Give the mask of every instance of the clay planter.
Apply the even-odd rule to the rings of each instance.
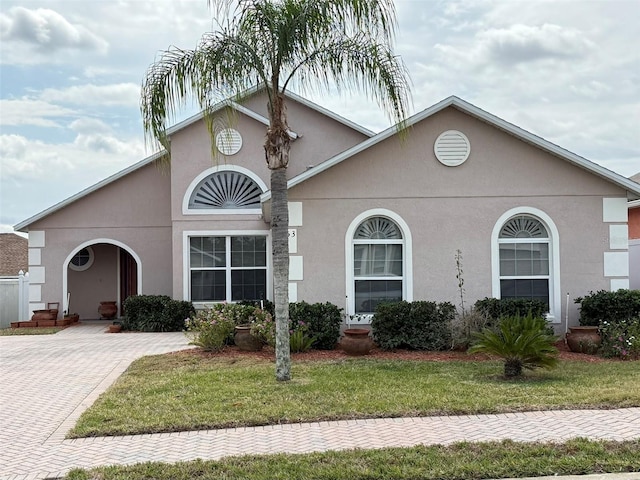
[[[11,328],[19,328],[20,324],[20,322],[11,322],[10,324]]]
[[[38,326],[38,322],[36,321],[27,321],[23,322],[19,322],[19,327],[22,328],[33,328]]]
[[[56,320],[56,326],[69,326],[71,323],[71,319],[67,317],[66,317],[61,320]]]
[[[350,328],[343,331],[344,336],[340,342],[340,347],[344,350],[347,355],[354,356],[360,356],[369,354],[374,345],[372,339],[369,335],[370,331],[368,329],[358,328]]]
[[[259,351],[263,349],[263,344],[261,340],[250,333],[251,327],[248,325],[240,325],[235,327],[234,332],[234,342],[237,347],[241,350],[246,351]]]
[[[70,323],[78,323],[79,319],[79,314],[75,313],[74,314],[68,315],[67,315],[64,317],[70,319]]]
[[[98,313],[100,314],[102,319],[112,319],[116,317],[117,313],[117,308],[116,301],[101,301],[98,309]]]
[[[122,325],[118,323],[113,323],[115,324],[109,325],[109,330],[108,328],[109,333],[120,333],[122,329]]]
[[[577,353],[594,354],[598,351],[602,341],[597,326],[577,326],[575,327],[569,327],[569,331],[566,335],[567,344],[570,350]]]

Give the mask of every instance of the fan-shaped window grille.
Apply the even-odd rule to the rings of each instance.
[[[539,220],[525,216],[519,216],[511,219],[504,225],[500,232],[500,238],[548,238],[548,233],[546,229]]]
[[[438,160],[443,164],[447,166],[457,166],[465,162],[469,156],[470,152],[470,143],[467,137],[461,132],[454,130],[450,130],[442,133],[436,140],[434,144],[434,152]]]
[[[240,133],[234,129],[228,128],[220,131],[216,136],[216,147],[223,155],[227,155],[229,156],[238,153],[242,146],[242,138]]]
[[[377,239],[383,239],[387,240],[396,239],[402,239],[402,235],[400,230],[395,223],[388,219],[383,217],[373,217],[360,224],[355,233],[354,239],[368,239],[372,240]]]
[[[189,201],[189,208],[194,209],[251,209],[260,207],[260,195],[263,193],[260,187],[249,177],[241,173],[233,171],[217,172],[201,181],[194,190]]]

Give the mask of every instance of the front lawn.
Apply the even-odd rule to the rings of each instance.
[[[380,479],[411,480],[475,480],[491,478],[567,475],[580,475],[592,473],[640,471],[640,441],[620,442],[598,442],[576,439],[563,444],[545,443],[515,443],[511,441],[475,443],[460,443],[448,446],[420,446],[409,448],[392,448],[377,450],[358,450],[292,455],[249,456],[226,458],[219,461],[197,461],[172,464],[148,463],[126,466],[101,467],[89,471],[75,470],[66,475],[67,480],[190,480],[194,479],[261,480],[283,479],[362,480]]]
[[[439,362],[367,358],[312,361],[294,361],[293,380],[287,383],[276,383],[272,361],[249,356],[233,358],[199,355],[197,351],[177,354],[147,357],[135,361],[125,374],[82,415],[69,437],[136,434],[340,419],[485,413],[549,409],[588,408],[610,408],[640,406],[640,369],[637,362],[606,361],[594,363],[562,361],[557,370],[528,372],[523,380],[506,381],[501,378],[502,364],[496,361],[461,361]]]
[[[32,335],[43,335],[54,334],[64,329],[61,327],[39,327],[37,328],[14,328],[0,329],[0,336]]]

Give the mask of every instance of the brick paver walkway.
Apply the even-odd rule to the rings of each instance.
[[[130,464],[145,461],[161,461],[172,462],[199,458],[216,459],[231,455],[285,452],[297,453],[354,448],[375,448],[424,444],[447,444],[463,440],[471,441],[512,439],[518,441],[560,441],[580,436],[595,439],[622,440],[640,438],[640,408],[599,411],[555,411],[485,415],[359,420],[118,437],[106,437],[64,440],[64,436],[80,415],[128,366],[135,358],[187,348],[187,340],[182,333],[143,334],[103,334],[106,322],[72,327],[55,335],[14,337],[0,337],[0,480],[35,479],[60,476],[72,468],[114,464]]]

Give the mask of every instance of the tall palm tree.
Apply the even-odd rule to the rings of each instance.
[[[147,137],[157,141],[169,151],[165,127],[188,97],[194,98],[203,110],[210,135],[214,137],[213,106],[223,98],[233,95],[242,102],[242,94],[258,83],[264,86],[268,100],[268,126],[264,145],[266,162],[271,172],[271,222],[274,277],[274,299],[276,314],[276,379],[283,381],[290,380],[290,365],[288,319],[288,282],[289,278],[287,166],[289,162],[290,141],[285,104],[285,93],[292,85],[300,89],[329,90],[332,86],[362,91],[379,104],[389,116],[401,126],[406,115],[410,96],[408,75],[403,63],[392,51],[396,19],[393,0],[208,0],[218,19],[224,18],[216,31],[204,34],[195,50],[184,50],[172,47],[163,52],[160,59],[149,67],[142,88],[141,110]]]

